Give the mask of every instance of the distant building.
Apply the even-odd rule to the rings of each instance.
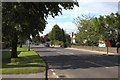
[[[40,38],[40,42],[44,43],[51,40],[48,39],[48,34],[44,35],[46,36],[41,36]]]
[[[102,47],[106,47],[105,42],[103,40],[99,40],[99,45],[97,46]]]

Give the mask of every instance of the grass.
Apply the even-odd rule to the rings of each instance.
[[[27,46],[23,46],[23,48],[18,47],[18,53],[17,51],[18,55],[19,58],[14,58],[10,59],[11,54],[11,50],[9,51],[4,51],[2,55],[2,74],[22,74],[35,73],[44,72],[45,70],[45,65],[46,67],[45,63],[42,58],[39,57],[37,53],[31,50],[32,51],[27,51]]]
[[[28,46],[24,45],[23,45],[21,49],[18,45],[17,49],[18,51],[22,49],[27,50],[28,48]]]

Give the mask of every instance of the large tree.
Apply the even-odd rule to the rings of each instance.
[[[116,45],[116,43],[120,42],[119,35],[119,28],[120,22],[119,18],[120,20],[120,15],[117,14],[119,13],[112,13],[109,15],[102,16],[96,17],[85,16],[77,17],[78,18],[74,19],[74,22],[78,27],[79,32],[76,35],[76,40],[82,44],[84,44],[83,42],[86,40],[90,46],[98,45],[99,40],[101,40],[107,42],[107,33],[110,32],[110,39],[109,37],[110,45],[113,47],[117,46]]]
[[[30,37],[30,35],[35,36],[44,30],[47,23],[47,21],[46,21],[48,16],[51,15],[53,17],[58,16],[56,15],[62,14],[62,6],[65,9],[73,9],[75,4],[76,5],[78,6],[78,3],[76,2],[67,2],[69,3],[63,2],[53,2],[55,3],[49,2],[38,2],[40,3],[36,2],[31,2],[33,3],[29,2],[30,3],[24,2],[3,2],[2,5],[2,20],[3,18],[2,22],[3,28],[2,26],[3,34],[3,40],[5,40],[9,41],[12,46],[12,53],[11,58],[15,58],[18,57],[17,54],[17,46],[18,38],[22,36],[21,35],[27,38],[28,40]]]

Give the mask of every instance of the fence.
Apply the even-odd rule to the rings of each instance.
[[[79,46],[73,45],[70,47],[75,48],[84,49],[96,51],[100,51],[107,52],[107,47],[102,47],[90,46]],[[117,47],[109,47],[108,49],[110,53],[117,53]],[[120,47],[118,52],[119,54],[120,52]]]

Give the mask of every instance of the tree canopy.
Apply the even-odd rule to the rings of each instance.
[[[69,45],[71,41],[70,35],[68,34],[56,24],[55,24],[52,29],[50,33],[48,34],[48,38],[53,42],[50,42],[55,44],[55,41],[61,41],[65,44]]]
[[[57,16],[61,14],[62,14],[62,6],[65,9],[73,9],[75,5],[78,6],[78,2],[53,2],[55,3],[49,2],[3,2],[2,5],[2,22],[3,28],[2,26],[3,34],[3,40],[4,42],[8,42],[9,40],[9,42],[12,46],[12,56],[10,57],[17,57],[17,45],[18,39],[20,39],[24,38],[29,39],[30,37],[30,35],[35,36],[44,30],[47,23],[47,21],[46,21],[48,16],[51,15],[53,17]]]
[[[101,40],[107,42],[106,37],[107,39],[107,32],[111,33],[110,34],[110,36],[109,40],[112,47],[115,47],[117,42],[120,42],[119,36],[120,36],[119,34],[120,26],[119,27],[120,23],[120,15],[119,17],[118,13],[112,13],[109,15],[101,16],[97,17],[86,15],[82,15],[80,18],[79,15],[76,19],[75,18],[73,22],[75,23],[78,28],[79,32],[76,35],[76,39],[80,44],[84,44],[85,39],[87,41],[86,45],[95,46],[97,46],[99,42],[99,40]]]
[[[56,24],[55,24],[52,29],[50,33],[49,34],[49,39],[52,40],[57,40],[61,41],[62,34],[61,33],[61,28]]]

